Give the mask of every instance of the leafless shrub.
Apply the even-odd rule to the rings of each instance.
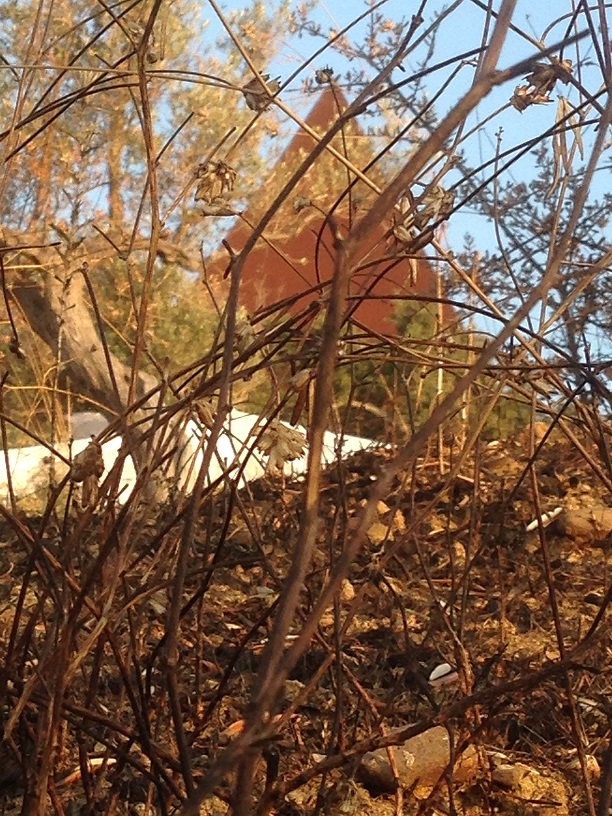
[[[362,756],[440,726],[448,728],[451,759],[474,743],[508,749],[560,744],[577,809],[607,814],[610,802],[609,635],[604,623],[611,598],[607,553],[570,558],[553,531],[585,530],[605,548],[610,489],[608,360],[592,350],[593,327],[608,317],[594,295],[608,281],[611,252],[583,222],[597,211],[604,230],[609,213],[592,202],[609,147],[609,41],[603,5],[571,11],[565,38],[534,40],[514,18],[515,2],[482,4],[482,42],[469,53],[442,55],[435,36],[461,19],[461,2],[432,19],[387,20],[379,3],[331,38],[299,7],[290,23],[325,44],[292,78],[269,80],[276,19],[257,3],[249,17],[226,18],[213,0],[209,3],[229,39],[225,57],[206,66],[172,63],[188,40],[179,10],[161,3],[110,7],[85,2],[57,16],[43,0],[10,11],[13,35],[3,59],[2,151],[0,263],[7,351],[0,387],[0,421],[10,503],[0,505],[8,545],[2,571],[8,587],[0,632],[4,783],[20,788],[24,814],[64,813],[71,798],[85,811],[200,814],[212,795],[235,813],[334,812],[367,794],[350,783]],[[299,277],[301,268],[282,243],[302,230],[316,233],[313,281],[245,315],[250,260],[263,245]],[[45,494],[37,516],[23,518],[11,477],[9,434],[15,429],[47,447],[67,472]],[[525,142],[470,167],[481,120],[524,115],[560,91],[564,94],[555,114]],[[547,219],[524,226],[515,210],[531,202],[520,185],[501,190],[514,160],[550,143],[551,178],[536,184]],[[110,426],[79,454],[62,453],[56,419],[77,399],[105,410]],[[472,206],[494,221],[495,252],[451,252],[443,234]],[[387,445],[322,473],[325,433],[332,427],[339,438],[362,422]],[[163,332],[181,280],[196,278],[192,299],[206,301],[206,311],[188,311],[197,327],[185,357]],[[331,96],[337,114],[318,131],[289,102],[288,86],[304,71]],[[18,412],[10,373],[28,361],[39,376],[28,384],[48,410],[51,442]],[[308,146],[272,185],[266,141],[281,123],[298,129]],[[260,412],[252,434],[221,462],[217,447],[229,415],[245,398]],[[241,214],[239,246],[226,237],[222,262],[197,249],[219,237],[216,216],[234,216],[256,190],[256,219]],[[398,332],[363,323],[359,309],[378,299],[395,301]],[[283,465],[303,455],[304,435],[280,420],[307,424],[308,466],[303,483],[284,483]],[[243,475],[257,452],[267,455],[266,481],[244,486]],[[102,442],[122,436],[117,465],[103,479]],[[361,59],[367,73],[318,66],[338,54]],[[131,456],[137,474],[131,495],[120,495],[120,467]],[[400,263],[410,271],[397,292],[377,289]],[[581,483],[590,487],[592,516],[575,523]],[[397,814],[402,812],[401,770],[388,752]],[[363,46],[349,38],[362,17],[371,27]],[[508,37],[528,43],[527,56],[513,62]],[[425,269],[438,283],[425,292],[411,291]],[[491,430],[503,415],[511,430],[492,441]],[[449,768],[449,809],[460,812]],[[469,80],[447,105],[449,89],[469,73]],[[502,794],[482,774],[482,787],[492,799]],[[591,753],[605,765],[598,789]],[[92,194],[103,183],[106,213]],[[486,105],[499,92],[504,100],[496,111]],[[322,276],[323,257],[331,258],[332,275]],[[34,335],[50,350],[37,358]],[[187,456],[194,426],[197,457]],[[587,257],[576,238],[593,240]],[[443,796],[435,782],[426,796]]]

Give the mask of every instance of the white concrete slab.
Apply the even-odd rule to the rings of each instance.
[[[230,479],[236,479],[241,467],[240,486],[262,476],[265,472],[267,457],[254,447],[255,440],[263,425],[257,416],[233,410],[218,441],[208,473],[209,484],[228,470]],[[51,464],[54,463],[56,483],[67,471],[67,465],[44,446],[32,446],[0,452],[0,502],[8,501],[7,459],[14,492],[19,500],[45,491],[49,484]],[[205,443],[208,432],[189,420],[186,433],[187,442],[180,457],[176,479],[179,486],[188,490],[192,487],[202,458],[202,435]],[[346,456],[354,452],[378,446],[376,442],[368,439],[347,435],[342,438],[341,456]],[[120,483],[121,500],[125,500],[134,486],[135,474],[132,459],[126,457]],[[117,437],[105,443],[102,448],[106,469],[103,480],[115,462],[122,444],[121,438]],[[337,459],[339,440],[335,434],[327,432],[324,439],[323,464],[330,464]],[[287,476],[295,476],[305,472],[307,461],[306,450],[303,456],[285,464],[284,471]],[[89,437],[76,440],[71,448],[73,456],[85,448],[90,441]],[[68,445],[59,445],[59,452],[69,459]],[[87,417],[81,417],[82,424],[87,424]],[[305,433],[302,426],[295,429]],[[96,428],[100,424],[96,416]]]

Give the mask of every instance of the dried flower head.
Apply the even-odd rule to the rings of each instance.
[[[427,188],[419,198],[415,198],[410,191],[404,194],[398,203],[396,214],[396,222],[393,229],[394,236],[402,243],[410,243],[414,237],[412,230],[416,229],[422,231],[433,221],[437,222],[446,219],[452,210],[455,197],[455,191],[446,189],[441,185],[434,185]]]
[[[74,482],[81,482],[87,477],[92,475],[99,479],[102,475],[105,469],[101,445],[97,442],[92,440],[85,449],[76,455],[73,460],[70,471],[70,479]]]
[[[312,199],[301,196],[298,196],[293,203],[293,208],[296,213],[300,212],[304,209],[308,208],[312,206]]]
[[[195,408],[199,419],[206,428],[212,428],[215,416],[217,412],[216,407],[212,400],[204,398],[200,398],[195,403]]]
[[[318,85],[321,85],[329,83],[333,80],[334,72],[332,68],[326,66],[325,68],[319,69],[315,71],[315,80]]]
[[[543,63],[535,63],[532,72],[526,77],[526,81],[540,93],[548,94],[553,91],[557,81],[561,81],[564,84],[568,84],[572,71],[572,60],[561,61],[563,62],[549,64]]]
[[[254,111],[262,111],[269,107],[271,103],[271,96],[277,93],[280,89],[280,77],[270,80],[270,74],[262,74],[262,79],[266,83],[265,87],[256,76],[242,87],[242,91],[248,107]]]
[[[400,223],[396,223],[393,227],[392,231],[394,236],[400,243],[405,244],[410,244],[414,237],[410,231]]]
[[[85,449],[74,457],[69,473],[70,481],[77,483],[82,483],[81,506],[86,507],[95,505],[98,499],[99,491],[99,480],[105,469],[101,445],[93,439]]]
[[[233,190],[237,175],[233,168],[221,161],[209,161],[199,165],[196,171],[196,177],[199,181],[194,196],[195,202],[201,202],[200,209],[203,215],[209,216],[231,216],[237,213],[227,200],[226,196]]]
[[[238,352],[242,353],[248,349],[256,340],[256,334],[248,317],[243,317],[237,319],[235,331],[235,346]]]
[[[541,97],[534,94],[533,89],[526,85],[520,85],[516,87],[510,101],[511,105],[521,112],[527,109],[531,104],[544,104],[551,101],[547,96]]]
[[[551,102],[550,94],[554,89],[557,81],[567,84],[570,80],[572,69],[572,60],[566,60],[556,63],[535,63],[532,71],[525,79],[528,84],[517,86],[510,101],[515,108],[521,112],[533,104],[546,104]]]
[[[210,161],[198,165],[196,172],[196,177],[199,182],[194,197],[194,201],[202,201],[211,204],[224,197],[226,193],[231,192],[234,187],[237,176],[237,172],[232,167],[221,161],[216,162]]]
[[[258,449],[263,453],[268,455],[268,461],[266,467],[266,472],[275,475],[282,475],[285,463],[302,457],[306,448],[306,438],[303,433],[282,423],[278,420],[273,420],[266,427],[257,444]]]

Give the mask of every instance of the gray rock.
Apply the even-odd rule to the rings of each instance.
[[[107,419],[99,412],[78,411],[73,413],[71,417],[71,434],[74,439],[87,439],[92,436],[96,436],[109,424]]]

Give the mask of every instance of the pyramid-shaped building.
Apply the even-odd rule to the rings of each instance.
[[[282,206],[246,260],[241,287],[241,303],[250,315],[288,298],[295,298],[295,310],[302,309],[325,292],[334,270],[335,253],[331,231],[325,224],[325,215],[332,211],[339,227],[345,233],[357,223],[375,194],[366,183],[360,180],[327,150],[315,163]],[[380,334],[395,334],[394,309],[399,300],[408,296],[435,296],[435,279],[430,265],[423,259],[396,258],[402,251],[392,233],[392,222],[390,216],[362,248],[362,262],[352,275],[349,295],[350,317],[359,326]],[[235,253],[241,250],[262,214],[294,170],[315,145],[313,137],[300,128],[263,181],[248,210],[235,224],[226,237]],[[364,171],[374,157],[372,136],[365,135],[356,123],[351,123],[333,138],[332,145],[356,167]],[[336,120],[347,105],[338,88],[329,86],[319,92],[317,100],[305,121],[310,128],[322,136]],[[385,184],[375,166],[366,174],[380,186]],[[219,253],[215,269],[219,272],[227,263],[227,252]],[[345,193],[352,181],[350,196]]]

